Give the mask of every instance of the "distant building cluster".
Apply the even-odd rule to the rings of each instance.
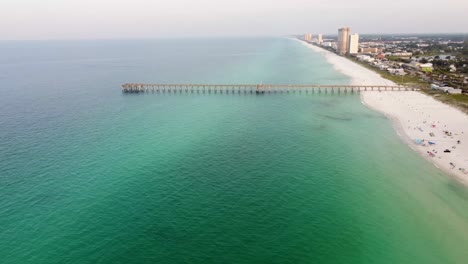
[[[461,89],[468,94],[468,41],[456,36],[436,36],[430,37],[426,36],[422,37],[412,36],[360,36],[356,33],[352,33],[350,27],[343,27],[338,29],[338,35],[326,36],[322,34],[317,34],[315,38],[310,33],[304,34],[304,41],[317,45],[329,50],[333,51],[342,56],[347,56],[358,61],[369,65],[381,71],[394,75],[403,76],[407,75],[411,78],[433,83],[441,87],[447,87],[444,91],[448,93],[459,93],[459,90],[447,89],[454,86]]]
[[[360,36],[356,33],[352,33],[349,27],[338,28],[337,35],[327,36],[318,33],[314,39],[312,34],[304,34],[304,41],[317,45],[329,50],[333,51],[342,56],[346,56],[376,68],[377,69],[393,75],[403,76],[408,75],[411,77],[436,84],[440,87],[457,87],[468,93],[468,49],[468,41],[460,38],[452,39],[448,36],[419,37],[397,36]],[[444,91],[450,93],[458,93],[458,90],[445,89]]]
[[[345,27],[338,29],[337,52],[337,53],[341,55],[350,54],[357,54],[359,49],[359,35],[357,34],[351,34],[350,32],[350,28],[348,27]]]
[[[322,34],[318,34],[316,39],[313,38],[312,34],[304,34],[303,40],[311,43],[315,43],[326,47],[330,47],[336,50],[337,53],[341,55],[352,54],[357,54],[359,51],[359,34],[351,34],[349,27],[344,27],[339,29],[338,30],[338,38],[336,42],[329,40],[325,41]]]
[[[382,53],[383,51],[383,49],[374,47],[361,47],[360,49],[359,47],[359,52],[362,53]]]

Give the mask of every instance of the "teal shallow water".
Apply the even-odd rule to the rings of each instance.
[[[337,73],[318,56],[294,41],[278,39],[258,40],[196,40],[181,43],[177,41],[26,43],[2,43],[5,54],[0,62],[3,82],[0,109],[0,256],[1,263],[464,263],[468,257],[468,191],[432,166],[403,144],[393,131],[389,120],[361,105],[358,95],[218,95],[208,94],[124,95],[119,92],[119,84],[133,81],[150,82],[216,82],[347,83],[347,79]]]

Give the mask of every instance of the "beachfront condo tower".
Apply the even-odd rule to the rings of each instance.
[[[359,35],[357,34],[353,34],[349,36],[349,38],[347,50],[348,54],[356,54],[358,53],[359,43]]]
[[[317,40],[317,44],[321,45],[323,43],[323,39],[322,34],[318,34]]]
[[[346,54],[348,45],[349,33],[350,31],[349,27],[346,27],[338,29],[338,33],[337,52],[338,54],[342,55]]]

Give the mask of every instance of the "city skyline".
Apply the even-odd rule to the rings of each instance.
[[[426,33],[467,33],[468,22],[464,17],[464,11],[468,9],[468,3],[460,0],[450,0],[443,3],[431,3],[430,8],[423,0],[395,1],[390,5],[383,1],[357,0],[351,3],[343,0],[338,0],[331,3],[301,0],[283,1],[277,0],[273,1],[261,0],[253,2],[245,0],[236,1],[230,0],[219,1],[211,0],[190,1],[186,0],[162,1],[137,0],[133,1],[119,0],[115,1],[107,0],[96,1],[86,0],[81,1],[73,0],[69,1],[49,0],[40,2],[31,0],[5,0],[0,11],[0,23],[5,26],[0,28],[0,40],[55,39],[93,39],[126,38],[221,37],[252,36],[280,36],[296,34],[303,32],[320,32],[325,35],[336,34],[336,28],[346,24],[361,34]],[[415,9],[417,12],[408,12]]]

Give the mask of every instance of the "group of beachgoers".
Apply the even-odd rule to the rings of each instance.
[[[420,146],[426,147],[430,147],[436,145],[437,139],[428,140],[424,139],[415,139],[415,143]],[[454,143],[450,150],[447,148],[442,151],[446,154],[452,153],[456,149],[456,145],[461,144],[461,140],[457,139],[459,140],[453,141]],[[454,139],[454,136],[458,136],[459,134],[450,132],[449,130],[443,130],[443,137],[445,138],[449,137],[450,139]],[[426,151],[429,157],[434,158],[437,156],[440,158],[438,150],[434,149]],[[466,175],[468,175],[468,170],[464,168],[460,167],[457,169]],[[424,129],[420,126],[416,126],[412,128],[416,131],[416,129],[423,133],[424,133]],[[440,122],[433,122],[430,126],[430,128],[435,129]],[[457,168],[456,164],[452,162],[448,162],[452,170]],[[427,134],[432,138],[436,137],[435,133],[431,131]],[[423,123],[424,124],[428,123],[425,120]],[[461,132],[462,134],[465,132]],[[447,142],[446,140],[443,141]]]

